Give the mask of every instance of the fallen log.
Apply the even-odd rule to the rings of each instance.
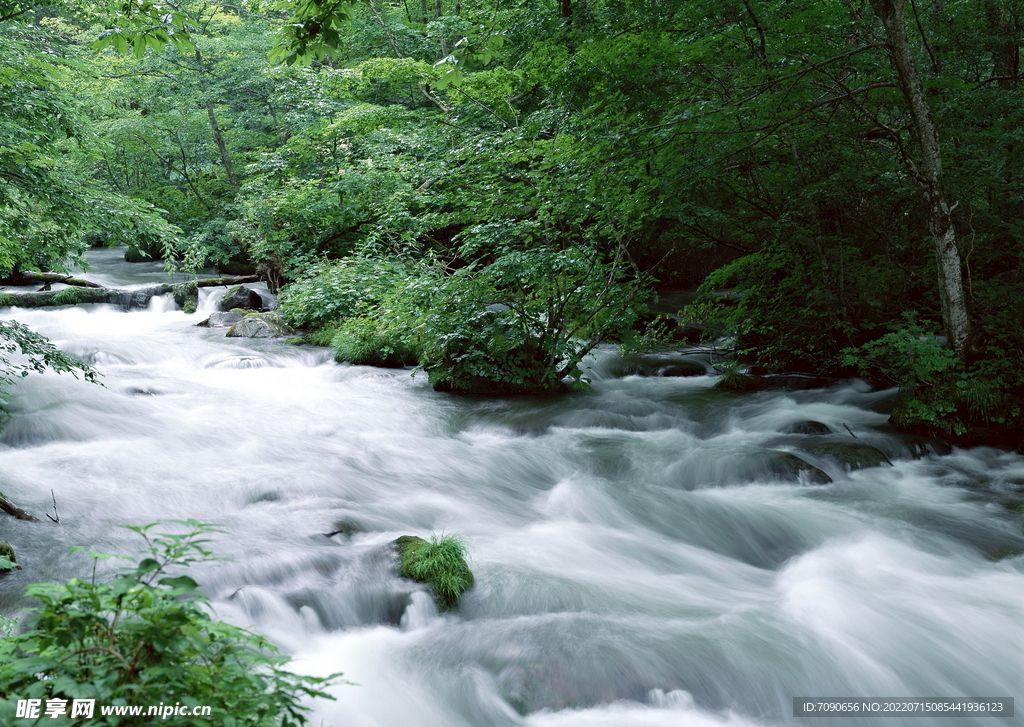
[[[39,518],[17,506],[0,493],[0,509],[17,519],[33,522],[44,522]]]
[[[70,275],[48,272],[41,272],[23,271],[11,276],[0,280],[0,285],[9,286],[21,286],[37,284],[46,284],[59,283],[71,286],[94,288],[103,288],[100,284]]]
[[[94,287],[71,287],[56,291],[46,291],[27,293],[16,293],[6,292],[0,293],[0,306],[9,306],[25,308],[33,308],[97,303],[117,305],[126,310],[145,308],[152,298],[172,293],[177,304],[184,307],[184,302],[190,298],[195,298],[197,289],[201,287],[211,287],[226,286],[257,282],[261,279],[257,276],[225,276],[216,278],[197,279],[173,284],[159,284],[137,289],[129,289]]]

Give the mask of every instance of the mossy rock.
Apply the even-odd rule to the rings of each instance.
[[[13,565],[8,566],[1,562],[0,563],[0,574],[8,573],[14,570],[21,570],[21,566],[17,564],[17,561],[14,549],[8,541],[0,541],[0,557],[5,558]]]
[[[256,291],[241,285],[237,285],[229,289],[224,295],[220,302],[220,311],[227,311],[235,309],[242,309],[259,310],[262,306],[262,298]]]
[[[878,466],[892,466],[891,462],[882,451],[868,444],[853,442],[845,443],[823,442],[803,445],[799,448],[808,453],[815,456],[826,457],[837,462],[843,466],[852,470]]]
[[[812,420],[805,420],[796,422],[786,427],[781,432],[791,434],[816,435],[827,435],[832,433],[832,430],[826,425],[820,422]]]
[[[474,577],[466,561],[464,544],[456,536],[434,537],[429,541],[417,536],[405,535],[393,541],[398,550],[400,559],[400,576],[428,585],[440,611],[446,611],[455,609],[462,594],[474,584]]]
[[[286,337],[294,335],[295,331],[288,326],[279,314],[272,312],[265,312],[257,313],[253,312],[245,315],[242,320],[232,326],[225,335],[229,337],[256,338],[265,338]]]
[[[134,263],[153,262],[154,258],[137,248],[132,246],[128,246],[124,254],[124,260],[129,263]]]
[[[722,375],[715,384],[713,388],[731,391],[758,391],[766,388],[765,384],[760,378],[737,372],[730,372]]]

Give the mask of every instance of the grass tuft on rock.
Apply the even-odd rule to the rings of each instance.
[[[441,536],[433,535],[429,541],[416,536],[402,536],[395,541],[400,553],[400,576],[429,585],[440,610],[445,611],[454,609],[463,593],[473,585],[474,577],[466,561],[466,550],[464,542],[456,535]]]

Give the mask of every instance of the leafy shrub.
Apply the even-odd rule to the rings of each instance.
[[[630,327],[645,307],[641,302],[641,284],[628,280],[619,261],[605,262],[595,250],[573,247],[563,250],[549,249],[509,252],[479,271],[464,267],[449,278],[422,320],[426,330],[422,363],[436,389],[458,393],[513,394],[562,391],[565,377],[577,387],[586,386],[580,362],[596,345],[613,337],[631,336]]]
[[[281,311],[293,325],[315,329],[338,325],[340,319],[364,316],[378,317],[390,314],[385,309],[385,299],[397,305],[399,294],[416,287],[425,278],[438,277],[428,265],[410,263],[393,258],[350,257],[331,263],[320,263],[312,267],[304,277],[286,286],[282,291],[279,301]]]
[[[307,723],[302,696],[332,698],[321,690],[334,679],[298,676],[280,668],[286,662],[265,639],[249,631],[212,619],[196,583],[186,575],[171,575],[171,571],[213,558],[202,536],[217,531],[209,525],[190,520],[180,522],[188,531],[178,534],[149,532],[156,524],[129,528],[146,539],[145,557],[109,582],[94,583],[73,579],[63,584],[35,584],[26,591],[42,605],[31,615],[31,627],[21,634],[9,634],[0,643],[0,724],[15,724],[16,699],[95,699],[98,705],[147,705],[160,701],[214,707],[210,717],[173,718],[166,724],[186,724],[192,727],[255,725],[262,727],[293,727]],[[94,718],[78,723],[86,726],[151,724],[152,717],[102,716],[96,707]],[[96,560],[113,556],[89,553]]]
[[[922,429],[959,437],[978,427],[1020,428],[1024,423],[1020,391],[1024,383],[1015,359],[998,340],[990,341],[985,356],[970,362],[960,361],[950,349],[940,345],[938,339],[912,314],[906,314],[902,325],[891,332],[858,348],[844,350],[844,364],[858,367],[862,374],[884,379],[901,387],[892,418],[893,424],[904,429]]]
[[[415,365],[419,362],[420,352],[417,340],[408,331],[384,321],[368,317],[357,317],[344,320],[334,331],[329,344],[334,350],[336,359],[359,365],[367,365],[391,368]]]
[[[432,535],[430,541],[414,536],[402,536],[396,540],[400,553],[400,573],[402,577],[428,584],[431,588],[436,601],[442,610],[450,610],[455,608],[461,595],[473,585],[474,577],[466,561],[466,550],[464,542],[456,535],[442,536]]]
[[[447,276],[429,261],[410,262],[394,258],[355,257],[316,266],[312,274],[285,287],[280,307],[295,325],[312,327],[311,342],[334,346],[338,359],[392,366],[419,360],[437,390],[469,394],[516,394],[564,391],[563,379],[570,378],[576,386],[585,386],[579,363],[599,342],[632,334],[630,327],[645,307],[640,300],[642,288],[637,282],[628,280],[619,261],[604,261],[596,250],[572,247],[508,252],[482,268],[465,267]]]

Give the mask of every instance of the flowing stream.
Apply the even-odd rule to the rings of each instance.
[[[0,579],[0,613],[20,609],[26,583],[87,575],[92,562],[69,548],[135,554],[140,539],[115,525],[192,518],[225,526],[213,547],[231,561],[201,564],[193,572],[222,617],[266,634],[294,659],[292,669],[311,674],[342,672],[351,683],[331,688],[338,701],[316,703],[312,724],[332,727],[666,727],[685,725],[903,725],[903,717],[794,719],[792,697],[1024,697],[1024,538],[1018,506],[1024,501],[1024,456],[983,448],[939,453],[886,428],[893,395],[853,382],[825,390],[736,394],[712,390],[714,377],[624,376],[632,364],[607,347],[592,357],[592,390],[556,398],[460,398],[433,392],[422,374],[337,364],[325,349],[224,337],[224,330],[194,327],[214,306],[222,290],[203,290],[199,313],[187,315],[162,298],[145,311],[124,312],[109,306],[5,311],[102,371],[105,388],[49,373],[18,383],[0,446],[0,490],[26,510],[52,512],[51,488],[59,506],[60,526],[19,522],[0,513],[0,538],[12,541],[26,570]],[[416,584],[397,578],[390,542],[402,534],[458,533],[467,543],[476,580],[457,613],[440,615]],[[785,476],[777,457],[817,442],[855,442],[880,448],[894,464],[849,471],[830,457],[799,454],[834,480],[826,485]],[[90,252],[94,281],[122,286],[166,279],[158,265],[119,264],[120,250]],[[910,725],[1020,725],[1023,719],[964,716],[914,719]],[[832,435],[784,434],[802,419],[825,423]]]

